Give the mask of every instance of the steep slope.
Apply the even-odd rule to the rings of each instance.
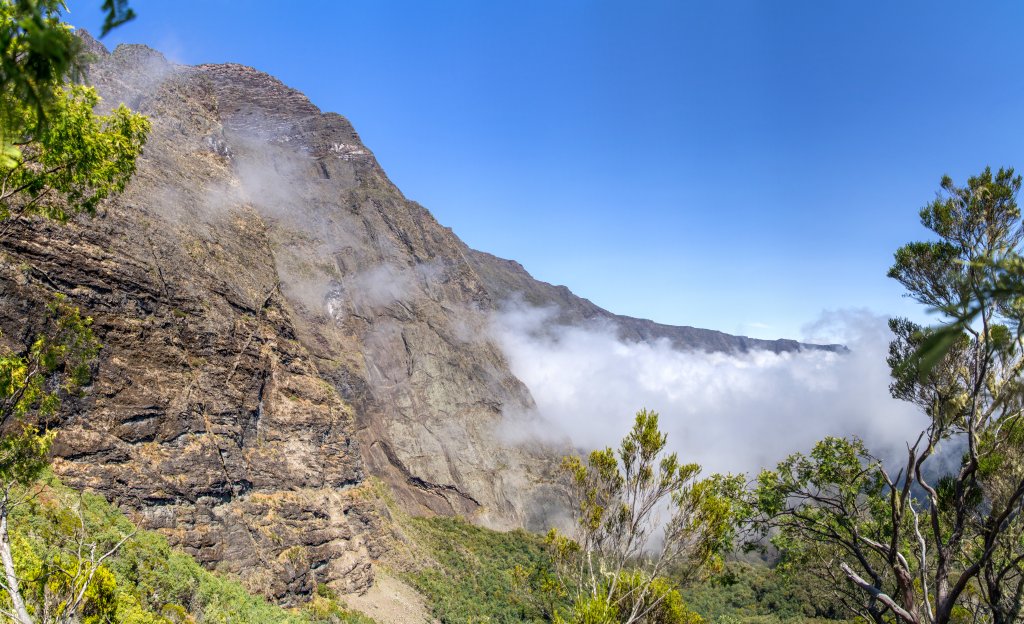
[[[209,565],[242,575],[251,586],[273,596],[310,592],[317,582],[329,582],[346,591],[359,591],[372,581],[371,554],[362,532],[373,520],[348,493],[367,469],[387,479],[409,510],[470,515],[492,526],[542,525],[545,494],[555,452],[507,446],[493,436],[504,404],[528,409],[531,399],[485,331],[493,301],[463,257],[456,237],[394,188],[345,119],[320,112],[306,98],[266,75],[238,65],[178,67],[142,46],[122,46],[110,56],[96,46],[90,77],[110,106],[122,101],[151,117],[154,130],[136,176],[123,196],[97,217],[62,226],[32,221],[15,222],[0,242],[0,327],[11,346],[23,344],[36,332],[52,292],[62,292],[94,319],[104,347],[93,387],[61,429],[55,468],[70,484],[99,489]]]
[[[175,72],[160,56],[131,46],[93,69],[109,100],[126,100],[154,117],[154,133],[135,181],[122,198],[97,218],[63,226],[42,222],[20,222],[3,238],[0,270],[0,322],[7,340],[22,345],[33,335],[53,291],[63,292],[93,318],[104,347],[92,389],[64,425],[56,447],[55,470],[73,485],[93,487],[135,512],[146,527],[157,529],[203,562],[245,576],[251,587],[273,596],[309,592],[319,580],[357,591],[372,581],[369,555],[360,535],[364,519],[346,490],[363,479],[353,411],[324,380],[310,351],[299,342],[287,300],[280,294],[271,238],[259,213],[241,203],[210,214],[207,191],[232,183],[233,172],[214,140],[221,134],[216,97],[209,82]],[[124,81],[136,81],[141,87],[116,91]]]
[[[324,581],[343,591],[360,591],[372,582],[374,516],[368,504],[353,493],[368,472],[386,479],[405,508],[416,513],[463,514],[491,527],[544,526],[557,494],[551,483],[560,449],[508,444],[497,435],[503,411],[526,412],[534,406],[528,390],[514,375],[487,331],[493,312],[512,296],[559,309],[564,323],[599,317],[616,321],[625,336],[641,340],[668,336],[681,347],[724,350],[803,348],[792,342],[764,342],[615,316],[561,288],[535,281],[518,265],[470,250],[421,206],[402,197],[344,117],[322,112],[301,94],[267,75],[240,65],[177,66],[143,46],[121,46],[111,54],[87,37],[96,59],[88,73],[109,106],[121,102],[150,116],[154,129],[134,181],[100,216],[63,225],[18,220],[0,239],[0,329],[10,345],[24,344],[37,330],[52,292],[62,292],[94,319],[104,347],[93,387],[62,426],[54,469],[70,484],[95,488],[210,566],[239,574],[252,587],[274,598],[308,592]]]
[[[66,569],[83,554],[78,549],[81,530],[102,549],[126,537],[125,542],[113,555],[105,560],[91,584],[80,613],[70,615],[75,623],[158,624],[210,623],[239,624],[376,624],[373,620],[345,607],[328,592],[322,592],[298,609],[285,609],[247,591],[236,580],[209,572],[189,556],[169,547],[165,538],[151,531],[141,530],[100,496],[69,489],[49,475],[39,482],[35,504],[16,506],[10,519],[14,557],[22,576],[22,594],[40,621],[42,609],[53,605],[71,589],[55,582],[51,565],[61,565]],[[424,624],[430,620],[421,616],[415,624]],[[391,624],[394,620],[382,618],[378,622]],[[409,600],[411,611],[420,605]],[[8,615],[4,622],[14,622]]]

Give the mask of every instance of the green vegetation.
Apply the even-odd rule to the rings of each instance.
[[[416,548],[422,549],[423,561],[401,575],[428,599],[435,617],[445,624],[465,623],[551,622],[555,611],[565,612],[570,605],[566,598],[551,591],[554,577],[554,567],[545,538],[524,531],[496,532],[456,518],[406,518],[399,520],[402,529]],[[787,567],[773,568],[764,563],[727,562],[720,572],[704,580],[685,585],[678,593],[681,599],[674,604],[676,609],[683,607],[691,623],[700,621],[696,616],[711,624],[823,624],[845,620],[841,606],[829,598],[820,578]],[[661,583],[674,590],[680,588],[671,572]]]
[[[93,110],[100,100],[93,88],[79,85],[56,87],[47,108],[47,122],[41,126],[35,110],[9,103],[5,106],[15,128],[5,130],[16,146],[6,153],[6,161],[0,167],[0,179],[3,183],[0,195],[0,222],[16,217],[39,215],[63,222],[76,213],[93,214],[100,201],[123,190],[133,173],[150,127],[148,120],[120,105],[107,115],[96,115]]]
[[[78,493],[62,486],[53,476],[43,477],[31,488],[27,502],[14,510],[11,520],[11,539],[14,546],[14,558],[31,616],[43,621],[62,621],[56,615],[68,595],[84,588],[80,574],[76,580],[75,572],[83,568],[93,573],[92,582],[86,587],[80,616],[83,624],[181,624],[185,623],[262,624],[373,624],[371,619],[347,611],[330,590],[324,588],[300,610],[287,611],[247,592],[238,582],[207,571],[188,555],[172,549],[160,534],[137,529],[127,518],[99,496]],[[96,552],[105,552],[124,539],[122,546],[97,566],[87,561]],[[11,608],[6,595],[0,601],[2,610]]]
[[[77,308],[68,304],[62,296],[58,296],[49,307],[46,330],[29,343],[22,354],[0,351],[0,427],[11,421],[23,421],[27,417],[36,422],[45,422],[54,415],[60,406],[62,396],[75,392],[90,379],[89,365],[101,347],[91,329],[91,319],[81,317]],[[12,480],[24,481],[34,479],[36,471],[30,468],[26,474],[13,472],[21,469],[8,452],[0,460],[0,479],[5,483]]]
[[[575,507],[576,540],[553,530],[544,538],[520,530],[502,534],[450,518],[409,518],[398,512],[394,516],[414,547],[420,549],[425,560],[404,576],[430,601],[435,615],[443,622],[577,622],[582,623],[641,622],[649,624],[697,624],[702,618],[687,607],[678,590],[679,586],[694,581],[720,565],[719,556],[731,546],[731,498],[740,484],[738,479],[715,477],[698,481],[699,466],[680,463],[674,454],[664,453],[668,438],[658,429],[658,414],[642,410],[616,453],[609,449],[592,453],[585,461],[576,457],[566,458],[564,465]],[[673,510],[668,522],[660,525],[653,514],[664,503]]]
[[[3,565],[3,583],[5,603],[0,603],[0,613],[21,624],[34,622],[30,595],[25,594],[28,579],[26,571],[18,568],[12,546],[15,542],[12,533],[20,528],[18,510],[34,502],[36,493],[33,486],[47,468],[50,447],[54,437],[52,433],[41,429],[58,410],[63,396],[76,392],[90,377],[89,365],[99,350],[99,344],[91,330],[91,320],[82,316],[59,295],[50,307],[45,332],[34,339],[21,354],[0,349],[0,426],[9,425],[0,440],[0,561]],[[111,553],[98,554],[95,541],[86,556],[80,552],[85,543],[80,538],[73,571],[64,570],[66,557],[40,562],[41,566],[54,565],[63,571],[60,584],[51,588],[48,584],[34,594],[41,621],[63,622],[81,610],[94,580],[103,581],[97,574],[99,566]]]
[[[4,154],[12,155],[17,153],[16,135],[7,134],[8,130],[34,130],[47,120],[47,107],[52,103],[56,90],[68,78],[77,78],[81,64],[81,43],[61,19],[65,6],[64,0],[6,0],[0,4],[0,113],[3,117],[2,126],[5,132],[2,145]],[[102,7],[105,17],[101,35],[136,17],[126,0],[104,0]],[[19,114],[7,115],[7,113],[29,108],[36,122],[27,127],[18,125]]]
[[[145,118],[120,105],[109,116],[97,116],[92,110],[98,99],[93,89],[75,84],[81,69],[81,42],[61,19],[64,6],[60,0],[7,0],[0,3],[0,171],[4,184],[0,202],[4,209],[0,219],[35,211],[59,217],[61,206],[73,212],[91,211],[102,197],[121,190],[134,171],[135,162],[150,126]],[[109,0],[106,30],[134,16],[125,2]]]
[[[1005,268],[1019,261],[1024,229],[1016,199],[1022,180],[1011,170],[986,170],[958,187],[948,176],[941,181],[942,195],[920,210],[921,222],[938,240],[911,243],[898,249],[889,275],[901,283],[912,298],[954,321],[941,330],[922,327],[906,319],[894,319],[890,325],[895,335],[888,360],[893,375],[892,395],[918,406],[930,422],[919,438],[908,446],[903,465],[888,468],[857,439],[827,438],[806,454],[798,453],[761,474],[749,501],[754,527],[769,535],[790,561],[831,581],[831,592],[848,610],[869,621],[919,624],[982,621],[1004,624],[1019,621],[1024,605],[1024,399],[1020,380],[1024,365],[1024,292],[1009,280]]]
[[[687,610],[675,587],[664,577],[670,569],[678,570],[676,581],[684,584],[698,579],[721,564],[721,555],[732,548],[734,504],[743,485],[742,479],[717,475],[699,480],[700,465],[681,463],[675,453],[667,453],[667,435],[659,431],[658,414],[645,409],[636,413],[634,425],[615,452],[610,448],[594,451],[585,460],[573,456],[563,459],[573,523],[571,538],[552,530],[547,539],[555,557],[557,590],[570,598],[571,606],[564,614],[555,612],[555,621],[578,623],[598,622],[686,624],[700,619]]]
[[[720,574],[684,589],[682,593],[688,605],[708,622],[714,624],[743,624],[824,623],[845,620],[841,605],[828,599],[828,592],[817,577],[783,566],[772,568],[763,563],[728,562]]]
[[[507,623],[547,621],[543,601],[524,588],[521,578],[534,570],[551,570],[551,561],[542,537],[523,531],[497,532],[470,524],[462,518],[408,518],[402,521],[403,528],[428,561],[415,570],[402,575],[429,600],[434,615],[444,624],[475,622]]]

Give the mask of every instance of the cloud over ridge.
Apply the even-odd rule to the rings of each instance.
[[[661,428],[669,434],[669,447],[679,451],[684,460],[700,462],[707,471],[753,472],[773,464],[789,453],[809,449],[814,442],[828,435],[859,435],[878,455],[893,456],[923,427],[924,419],[911,405],[892,399],[888,391],[890,378],[886,358],[889,336],[886,319],[864,310],[828,312],[804,330],[808,338],[847,344],[849,354],[815,351],[776,354],[765,350],[738,354],[677,350],[667,340],[645,343],[621,340],[611,323],[596,323],[581,327],[554,324],[554,310],[510,303],[492,317],[492,334],[510,362],[512,370],[529,388],[538,406],[534,414],[507,414],[503,433],[515,440],[567,440],[582,450],[614,445],[630,427],[634,413],[643,406],[661,413]]]

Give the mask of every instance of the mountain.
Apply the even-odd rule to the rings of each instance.
[[[55,471],[70,485],[95,489],[210,567],[239,575],[248,585],[275,599],[310,592],[321,582],[347,592],[361,591],[373,581],[372,560],[379,555],[375,511],[362,486],[370,475],[386,481],[403,507],[413,513],[463,515],[492,528],[544,527],[559,501],[553,480],[562,448],[507,444],[496,432],[505,412],[529,412],[534,402],[487,331],[494,312],[513,299],[557,310],[552,323],[613,322],[628,340],[670,339],[678,348],[731,351],[827,348],[787,341],[761,341],[690,327],[672,327],[612,314],[560,287],[536,281],[519,265],[469,248],[393,185],[345,117],[321,111],[299,92],[252,68],[234,64],[182,66],[141,45],[119,46],[112,54],[83,34],[94,59],[87,74],[109,107],[120,102],[151,117],[153,131],[130,187],[96,217],[65,224],[18,220],[0,237],[0,329],[8,346],[18,348],[39,331],[53,293],[63,293],[92,318],[104,346],[90,390],[72,403],[55,446]]]

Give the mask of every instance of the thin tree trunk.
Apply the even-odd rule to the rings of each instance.
[[[3,565],[7,588],[14,612],[18,619],[18,624],[34,624],[28,612],[20,590],[19,582],[16,574],[8,529],[8,511],[4,508],[0,513],[0,559]]]

